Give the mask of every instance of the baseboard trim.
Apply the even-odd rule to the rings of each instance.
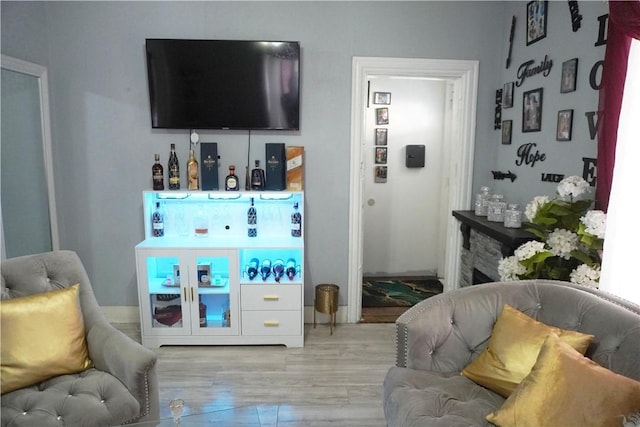
[[[140,319],[139,311],[139,307],[135,306],[101,306],[102,309],[105,316],[110,323],[139,323]],[[304,323],[313,324],[314,312],[314,306],[304,306]],[[340,306],[336,314],[336,323],[347,323],[347,313],[346,306]],[[316,312],[316,322],[320,324],[329,322],[329,315],[318,312]]]

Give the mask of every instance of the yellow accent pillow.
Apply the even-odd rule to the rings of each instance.
[[[525,378],[499,410],[487,416],[487,420],[501,427],[515,426],[522,427],[557,426],[596,427],[621,426],[624,418],[640,410],[640,382],[615,373],[586,358],[552,334],[546,339],[530,375]]]
[[[565,330],[539,322],[514,308],[505,304],[502,312],[497,319],[487,348],[477,359],[463,369],[461,374],[473,381],[507,398],[517,386],[530,372],[535,363],[545,339],[551,334],[555,334],[578,351],[584,355],[594,336],[572,331]]]
[[[93,366],[89,357],[81,308],[79,302],[79,284],[68,288],[0,301],[1,340],[0,379],[2,394],[35,384],[52,377],[83,371]]]

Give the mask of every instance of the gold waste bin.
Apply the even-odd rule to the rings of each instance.
[[[331,336],[336,323],[336,316],[338,305],[339,286],[334,284],[320,284],[315,286],[314,315],[314,329],[316,326],[316,311],[321,313],[330,315],[329,323]]]

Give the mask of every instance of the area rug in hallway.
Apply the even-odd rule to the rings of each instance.
[[[362,307],[410,307],[423,300],[432,296],[442,293],[443,289],[442,283],[436,278],[403,278],[363,278],[362,299]]]

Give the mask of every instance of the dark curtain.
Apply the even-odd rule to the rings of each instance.
[[[609,0],[609,17],[606,48],[602,76],[602,84],[599,96],[599,118],[600,122],[598,127],[596,208],[607,212],[614,168],[618,126],[626,76],[629,51],[632,37],[640,40],[640,0],[624,1]]]

